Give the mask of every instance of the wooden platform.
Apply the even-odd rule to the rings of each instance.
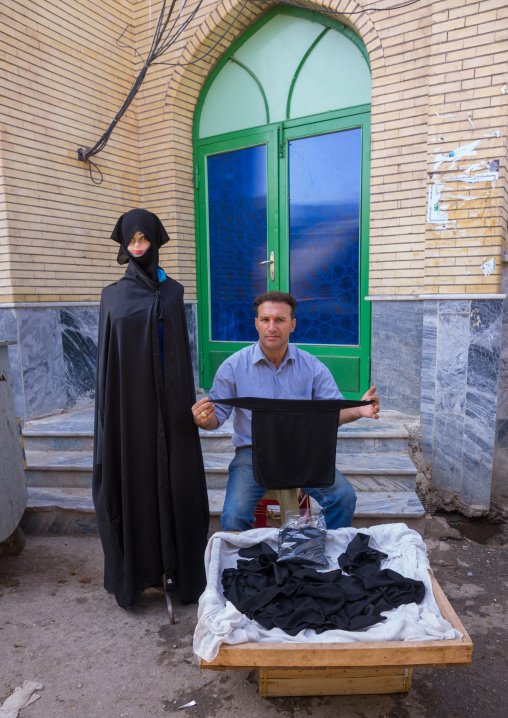
[[[200,660],[200,668],[220,671],[229,670],[258,670],[260,696],[265,697],[288,696],[371,694],[406,692],[410,690],[412,669],[416,667],[468,666],[471,662],[473,644],[465,629],[431,572],[433,592],[442,615],[464,636],[460,639],[448,640],[340,643],[336,644],[256,643],[246,643],[235,645],[222,644],[216,658],[211,662]]]

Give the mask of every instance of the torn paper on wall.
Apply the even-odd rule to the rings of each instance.
[[[491,259],[481,265],[480,269],[481,268],[483,272],[486,277],[494,273],[496,268],[496,261],[495,257],[492,257]]]
[[[443,162],[451,162],[450,169],[453,169],[458,161],[464,157],[477,154],[476,147],[480,144],[481,140],[476,140],[476,141],[460,147],[447,154],[438,154],[434,156],[434,172],[438,169]]]
[[[427,222],[430,223],[439,223],[448,222],[448,215],[444,210],[448,205],[442,206],[440,208],[440,198],[445,185],[442,183],[436,182],[433,184],[429,185],[428,201]]]
[[[458,182],[465,182],[469,184],[484,182],[493,182],[498,180],[499,176],[499,170],[495,171],[491,171],[478,173],[474,175],[467,175],[453,176],[448,178],[449,181]]]

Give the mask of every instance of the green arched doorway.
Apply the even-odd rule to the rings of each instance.
[[[342,392],[353,398],[363,394],[370,380],[370,304],[363,299],[368,293],[368,252],[371,79],[367,53],[360,38],[341,24],[320,15],[292,8],[272,9],[237,41],[220,61],[202,90],[194,121],[200,385],[208,390],[218,367],[227,356],[257,339],[253,318],[252,300],[256,294],[271,288],[293,293],[299,302],[293,343],[317,356],[330,368]]]

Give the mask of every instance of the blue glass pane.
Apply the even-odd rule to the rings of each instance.
[[[293,342],[338,345],[359,345],[359,236],[361,171],[361,129],[352,129],[335,133],[289,141],[289,210],[290,292],[298,299],[297,321]]]
[[[267,259],[267,194],[266,145],[253,147],[207,157],[208,183],[212,339],[222,341],[257,341],[257,334],[254,324],[253,300],[256,295],[266,290],[267,279],[266,265],[259,267],[259,263]]]

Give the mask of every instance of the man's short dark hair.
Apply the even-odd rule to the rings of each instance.
[[[285,303],[289,305],[291,309],[291,318],[294,318],[297,305],[297,300],[291,294],[278,291],[267,291],[255,297],[254,302],[254,307],[258,315],[258,307],[265,302],[274,303]]]

